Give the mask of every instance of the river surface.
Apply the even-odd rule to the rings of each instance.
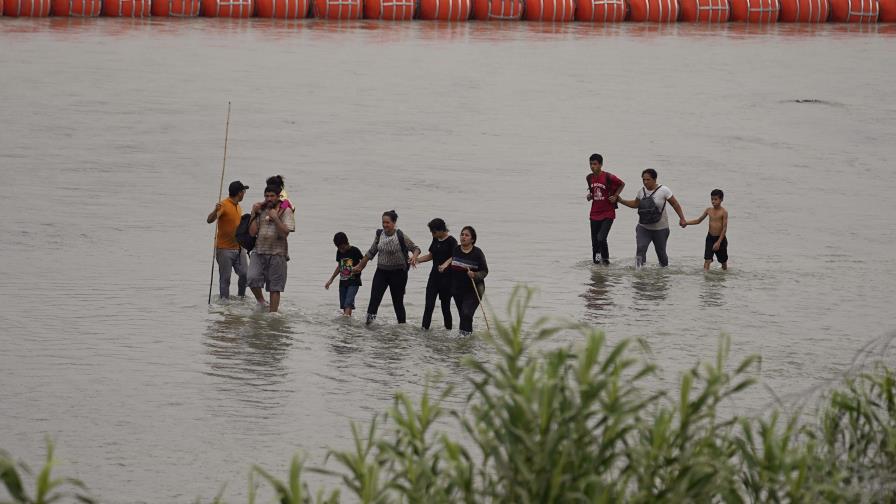
[[[892,318],[896,265],[893,207],[896,146],[896,27],[802,26],[584,25],[305,22],[0,18],[0,230],[0,447],[38,466],[47,433],[56,440],[63,473],[80,477],[106,502],[185,502],[213,497],[225,481],[231,501],[244,500],[248,467],[255,462],[282,476],[291,455],[300,449],[318,466],[329,448],[348,448],[351,421],[368,422],[400,389],[417,396],[431,374],[460,387],[449,401],[460,406],[465,388],[461,356],[491,356],[480,338],[418,329],[428,266],[411,272],[407,298],[409,325],[397,327],[388,296],[372,329],[362,325],[373,269],[366,270],[354,321],[340,319],[336,289],[322,289],[335,265],[332,233],[343,230],[360,249],[369,247],[383,211],[397,209],[400,229],[420,244],[429,245],[428,220],[442,216],[456,235],[464,224],[474,225],[490,265],[486,298],[500,318],[514,286],[523,282],[538,289],[530,312],[594,324],[612,340],[644,338],[663,376],[654,386],[671,388],[680,372],[714,355],[721,332],[732,337],[732,361],[761,353],[763,384],[740,395],[737,408],[760,413],[775,399],[800,399],[870,358],[895,359],[882,345],[896,325]],[[260,199],[265,177],[282,173],[297,211],[282,315],[254,314],[252,302],[207,303],[213,229],[204,221],[218,197],[228,101],[232,102],[225,183],[238,178],[250,186],[244,208]],[[669,269],[658,269],[652,249],[646,269],[634,270],[634,211],[622,207],[610,235],[611,267],[591,266],[585,179],[591,152],[603,153],[606,169],[626,180],[625,196],[634,196],[642,169],[653,166],[693,219],[709,204],[709,191],[722,187],[729,216],[730,271],[701,272],[705,225],[671,230]],[[576,336],[564,332],[552,344],[575,342]]]

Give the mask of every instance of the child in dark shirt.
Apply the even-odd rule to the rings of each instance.
[[[337,249],[336,257],[337,265],[332,275],[325,285],[328,290],[335,277],[340,276],[339,291],[340,307],[343,311],[343,315],[351,317],[354,306],[355,297],[361,285],[360,272],[354,274],[351,269],[360,262],[363,255],[357,247],[351,246],[345,233],[339,232],[334,235],[333,241]]]

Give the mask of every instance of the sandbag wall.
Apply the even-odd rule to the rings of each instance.
[[[397,21],[417,19],[445,21],[511,21],[615,23],[625,21],[659,23],[687,22],[692,23],[717,23],[734,22],[765,24],[778,22],[795,23],[816,23],[833,22],[867,24],[896,22],[896,0],[0,0],[0,17],[44,17],[48,16],[111,17],[193,17],[201,15],[206,17],[298,19],[311,17],[336,20],[369,19]]]

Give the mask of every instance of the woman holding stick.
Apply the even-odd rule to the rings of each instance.
[[[460,243],[454,250],[453,256],[439,266],[440,272],[450,268],[452,278],[452,292],[460,317],[459,333],[464,336],[471,334],[473,329],[472,324],[475,313],[481,302],[481,297],[484,293],[484,279],[488,273],[487,261],[482,250],[475,245],[477,238],[475,229],[471,226],[464,226],[460,233]]]

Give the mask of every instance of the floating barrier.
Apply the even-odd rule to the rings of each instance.
[[[4,16],[13,17],[46,17],[50,15],[51,5],[51,0],[2,0],[3,5],[2,10]]]
[[[416,3],[414,0],[364,0],[364,17],[368,19],[387,20],[411,20],[414,18]]]
[[[577,0],[575,10],[575,19],[578,21],[601,22],[605,23],[612,22],[621,22],[625,20],[628,10],[624,0]]]
[[[199,15],[200,11],[200,0],[152,0],[151,11],[152,16],[161,17],[195,17]]]
[[[421,19],[428,20],[451,21],[465,21],[469,19],[472,11],[472,0],[420,0],[419,5],[419,15]]]
[[[256,0],[257,17],[281,19],[302,19],[308,17],[310,10],[311,0]]]
[[[896,22],[896,0],[878,0],[879,13],[878,22],[888,23],[892,23]]]
[[[151,15],[151,0],[105,0],[103,3],[103,15],[111,17],[142,17]]]
[[[629,17],[629,21],[642,22],[668,23],[677,21],[679,13],[679,5],[678,0],[629,0],[630,13]]]
[[[830,4],[828,0],[780,0],[780,11],[779,22],[796,23],[823,23],[827,21],[830,13]]]
[[[254,16],[254,0],[202,0],[201,9],[201,15],[208,17],[248,18]]]
[[[100,15],[102,10],[102,0],[52,0],[52,15],[57,16],[86,17],[96,17]]]
[[[729,21],[730,15],[730,10],[728,0],[679,0],[680,10],[679,21],[686,22],[717,23],[721,23]]]
[[[873,23],[878,21],[879,13],[879,9],[878,0],[830,0],[831,12],[830,20],[834,22],[855,23]]]
[[[523,0],[473,0],[473,19],[485,21],[491,20],[520,20],[523,14],[524,8]]]
[[[736,22],[761,23],[773,23],[777,21],[780,11],[780,5],[778,0],[730,0],[730,7],[731,11],[730,20]]]
[[[314,17],[323,19],[346,20],[360,19],[363,12],[363,7],[362,0],[313,0],[312,8],[313,8]]]
[[[574,20],[575,10],[576,5],[575,0],[525,0],[524,16],[526,20],[532,21],[555,22],[568,22]]]

